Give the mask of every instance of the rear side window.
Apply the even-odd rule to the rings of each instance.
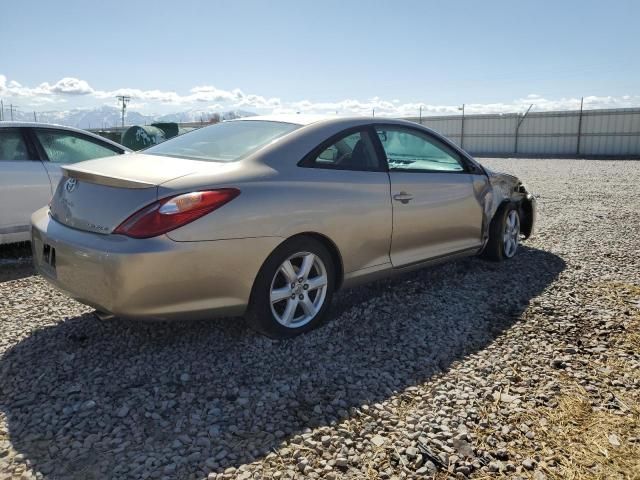
[[[405,171],[460,172],[464,171],[464,167],[458,154],[452,149],[443,143],[432,137],[409,129],[376,127],[377,133],[387,157],[389,169],[393,171]]]
[[[184,134],[157,145],[143,151],[148,154],[168,156],[207,161],[220,162],[229,162],[238,160],[271,143],[288,133],[300,127],[300,125],[280,122],[253,120],[243,120],[220,123]]]
[[[56,163],[72,163],[114,155],[122,153],[114,147],[108,147],[103,144],[88,138],[69,132],[44,129],[36,129],[35,132],[38,139],[46,153],[50,161]]]
[[[374,147],[368,132],[364,130],[347,134],[336,141],[307,157],[300,165],[306,167],[344,170],[367,171],[382,171]]]
[[[16,129],[0,129],[0,162],[5,161],[17,161],[30,160],[26,144],[20,130]]]

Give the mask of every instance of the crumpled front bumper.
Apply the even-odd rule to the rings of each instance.
[[[521,230],[525,238],[530,238],[534,234],[537,221],[537,201],[534,195],[528,192],[525,197],[521,203],[521,207],[525,216],[523,220],[522,226]]]

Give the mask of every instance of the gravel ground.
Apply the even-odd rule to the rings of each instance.
[[[0,478],[102,479],[107,478],[327,478],[456,478],[497,476],[535,478],[564,477],[586,439],[567,449],[551,440],[579,429],[553,424],[553,412],[566,412],[568,392],[580,391],[588,412],[616,416],[618,430],[590,435],[607,454],[580,465],[581,477],[640,478],[640,432],[626,427],[639,425],[640,355],[637,327],[640,304],[640,204],[640,162],[626,161],[484,159],[486,165],[520,175],[539,197],[539,230],[513,260],[500,264],[470,258],[338,294],[332,320],[319,330],[287,342],[275,342],[250,332],[239,318],[195,323],[150,324],[95,320],[89,309],[53,290],[24,263],[5,260],[29,254],[25,248],[2,253],[0,269]]]

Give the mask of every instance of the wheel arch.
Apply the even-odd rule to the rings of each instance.
[[[532,234],[534,225],[535,217],[535,210],[532,198],[526,197],[519,202],[519,206],[521,221],[521,232],[524,236],[525,239],[529,238]]]
[[[341,255],[335,243],[325,235],[316,232],[304,231],[282,239],[271,251],[266,257],[256,275],[254,279],[247,307],[244,314],[250,326],[260,332],[273,338],[287,338],[299,332],[306,331],[310,325],[318,324],[328,313],[333,293],[341,286],[343,279],[343,265]],[[279,265],[271,260],[275,254],[280,255],[288,252],[287,248],[304,249],[312,239],[318,250],[317,242],[323,246],[331,257],[334,283],[335,287],[326,291],[326,297],[319,311],[311,321],[293,330],[289,330],[273,318],[272,311],[268,316],[264,314],[265,305],[269,305],[269,299],[265,297],[263,289],[257,287],[265,285],[266,281],[272,282],[271,278],[267,277],[270,268]],[[295,245],[288,246],[288,242],[295,242]],[[276,260],[280,262],[280,256]]]
[[[262,263],[258,272],[262,271],[265,264],[274,251],[291,240],[303,237],[312,238],[321,243],[329,252],[334,262],[335,272],[335,292],[341,288],[344,278],[344,269],[342,256],[336,244],[327,236],[314,231],[305,231],[286,238],[275,247],[266,257]],[[250,297],[253,296],[256,283],[258,276],[257,272],[251,290]]]
[[[498,205],[490,220],[487,240],[480,254],[482,256],[491,260],[498,261],[504,260],[502,241],[502,228],[503,217],[507,209],[514,209],[521,218],[521,207],[519,199],[504,198]],[[522,226],[522,218],[520,221]]]
[[[327,236],[317,232],[308,231],[296,234],[284,240],[281,244],[291,240],[291,239],[303,237],[310,237],[320,242],[329,252],[334,262],[335,272],[335,289],[336,291],[340,289],[342,285],[344,277],[344,269],[342,256],[336,244]]]
[[[514,205],[518,208],[518,212],[520,216],[520,229],[525,239],[529,238],[532,235],[535,218],[535,208],[532,199],[527,196],[519,199],[515,198],[505,198],[499,203],[489,221],[489,225],[504,207],[505,208],[510,205]]]

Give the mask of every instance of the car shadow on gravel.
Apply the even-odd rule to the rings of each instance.
[[[385,400],[409,387],[424,384],[462,358],[489,345],[497,336],[517,322],[529,302],[550,286],[566,265],[561,258],[549,252],[524,247],[517,257],[501,264],[469,258],[340,293],[335,300],[333,320],[314,332],[285,342],[272,341],[248,331],[241,319],[225,319],[213,322],[135,323],[117,320],[102,322],[87,314],[36,331],[6,352],[0,360],[0,410],[6,415],[12,447],[47,478],[139,478],[167,476],[171,478],[194,478],[261,459],[297,434],[319,426],[335,425],[362,406]]]

